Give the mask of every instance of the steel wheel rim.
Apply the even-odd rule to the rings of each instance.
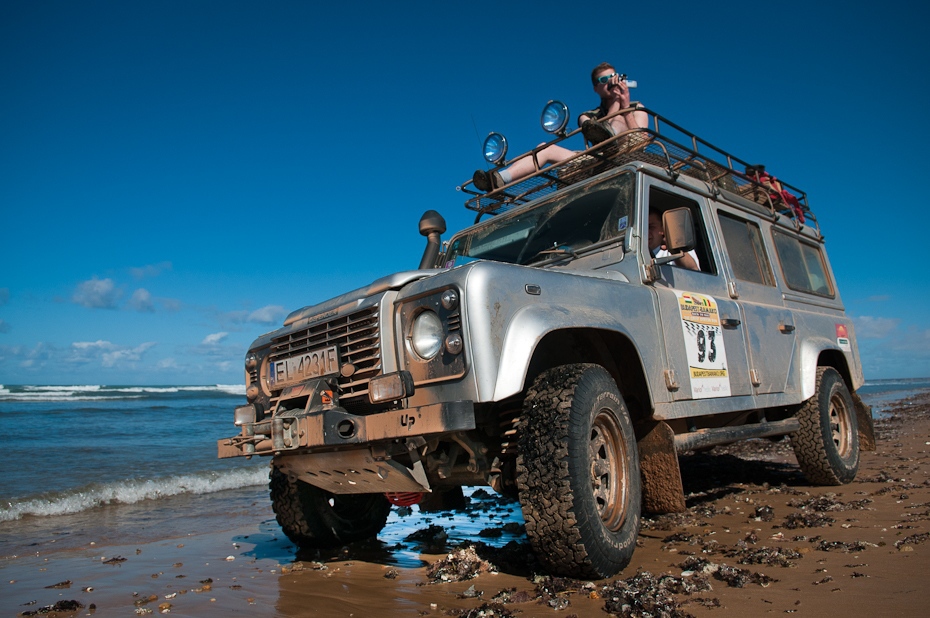
[[[604,524],[610,531],[617,531],[622,527],[626,514],[628,483],[626,478],[629,456],[618,421],[611,410],[606,409],[599,412],[592,423],[589,445],[592,489],[595,506]]]
[[[842,458],[848,457],[851,446],[851,428],[849,420],[849,410],[845,400],[840,394],[836,393],[830,398],[829,415],[829,421],[832,441],[837,451]]]

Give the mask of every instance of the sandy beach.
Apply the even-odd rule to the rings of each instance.
[[[108,538],[59,549],[38,538],[35,553],[1,560],[0,615],[123,616],[162,613],[185,616],[249,615],[254,616],[602,616],[726,616],[772,614],[871,616],[876,615],[923,616],[930,604],[930,587],[923,581],[930,570],[930,393],[890,405],[887,418],[877,420],[878,451],[864,453],[857,481],[841,487],[813,487],[805,484],[787,442],[756,441],[681,457],[688,512],[645,519],[634,560],[622,574],[608,580],[585,582],[554,578],[535,572],[528,546],[515,542],[502,549],[488,548],[475,538],[477,550],[449,547],[426,550],[419,556],[431,566],[399,566],[377,544],[347,548],[330,556],[297,554],[271,519],[246,524],[232,512],[227,520],[210,520],[210,529],[192,529],[168,538],[152,539],[120,529]],[[421,516],[425,537],[435,536],[443,517],[428,518]]]

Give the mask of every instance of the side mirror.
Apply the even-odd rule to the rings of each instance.
[[[419,223],[419,233],[427,238],[427,244],[420,262],[419,269],[434,268],[440,249],[440,235],[446,231],[446,223],[443,217],[439,213],[434,210],[428,210],[422,216]]]
[[[686,207],[682,207],[665,211],[662,218],[667,250],[672,254],[691,251],[696,246],[695,231],[691,211]]]

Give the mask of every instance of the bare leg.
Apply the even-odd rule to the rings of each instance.
[[[536,157],[540,168],[546,165],[563,162],[578,153],[558,145],[553,144],[538,152]],[[506,170],[514,181],[529,175],[538,170],[531,154],[514,161]]]

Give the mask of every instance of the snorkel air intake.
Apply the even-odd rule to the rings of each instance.
[[[433,210],[428,210],[422,216],[419,222],[419,233],[427,238],[427,244],[419,265],[419,269],[433,268],[440,249],[440,235],[446,231],[446,223],[443,217],[437,212]]]

